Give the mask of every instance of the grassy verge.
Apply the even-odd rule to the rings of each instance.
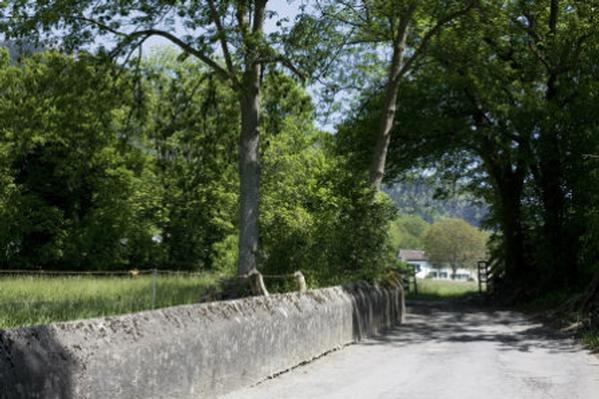
[[[515,309],[532,316],[555,329],[579,340],[586,348],[595,353],[599,353],[599,329],[596,327],[591,327],[589,316],[582,313],[579,308],[579,303],[583,294],[582,292],[562,290],[563,291],[552,291],[515,306]]]
[[[54,322],[136,312],[152,308],[152,276],[142,276],[138,278],[116,277],[4,277],[0,278],[0,329],[26,326]],[[201,294],[208,288],[218,284],[218,275],[207,273],[196,276],[159,276],[156,280],[156,308],[197,302]]]
[[[412,286],[410,287],[410,291],[407,296],[408,298],[417,299],[425,299],[434,300],[454,298],[478,292],[478,284],[475,282],[466,282],[446,280],[419,279],[417,280],[418,290],[418,294],[416,295]]]
[[[595,352],[599,352],[599,331],[590,331],[592,332],[587,332],[583,334],[582,339],[583,344],[592,351]]]

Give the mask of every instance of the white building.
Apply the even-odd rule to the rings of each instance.
[[[439,265],[431,263],[426,255],[425,251],[409,249],[400,249],[398,255],[398,259],[410,265],[415,269],[417,278],[427,278],[448,280],[469,281],[477,279],[476,271],[464,268],[458,268],[454,276],[451,267],[444,265]]]

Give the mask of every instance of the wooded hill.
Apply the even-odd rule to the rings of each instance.
[[[425,180],[414,182],[408,181],[387,186],[383,190],[391,198],[399,213],[410,215],[416,215],[430,223],[444,217],[457,218],[463,219],[474,226],[480,227],[488,212],[488,207],[469,195],[450,193],[449,194],[441,192]]]

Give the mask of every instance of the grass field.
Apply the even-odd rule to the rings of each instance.
[[[413,286],[410,284],[410,291],[408,295],[409,298],[428,299],[448,299],[478,292],[478,282],[466,282],[445,280],[419,279],[417,280],[418,290],[418,295],[414,294]]]
[[[145,275],[137,278],[121,277],[90,277],[0,276],[0,329],[51,323],[57,321],[64,321],[128,313],[152,309],[152,276]],[[156,308],[192,303],[196,303],[206,289],[218,285],[218,274],[205,273],[200,275],[160,276],[156,277]],[[423,279],[418,281],[419,294],[415,296],[412,288],[407,297],[423,299],[442,299],[455,297],[479,291],[476,282],[459,282]]]
[[[146,275],[137,278],[121,277],[45,277],[34,276],[14,277],[0,277],[0,329],[50,323],[56,321],[62,321],[128,313],[152,308],[152,276]],[[206,273],[201,275],[157,276],[156,281],[156,308],[196,302],[207,287],[217,285],[218,275]]]
[[[595,352],[599,352],[599,331],[595,330],[596,331],[591,331],[584,334],[583,334],[582,339],[583,345],[584,343],[586,347]]]

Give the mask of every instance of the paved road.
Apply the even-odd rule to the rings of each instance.
[[[496,399],[552,399],[599,399],[599,359],[578,347],[572,340],[558,337],[553,331],[528,320],[518,313],[503,311],[492,312],[453,306],[417,304],[409,308],[407,323],[391,331],[388,335],[350,346],[248,389],[229,394],[225,399],[376,399]]]

